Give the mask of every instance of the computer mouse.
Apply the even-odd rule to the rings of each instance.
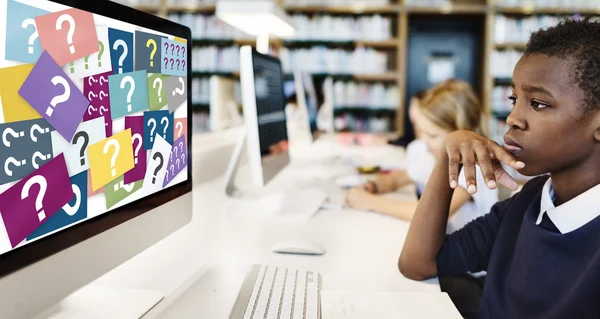
[[[326,251],[323,246],[315,243],[303,240],[293,240],[291,241],[283,241],[275,244],[272,248],[273,252],[277,253],[288,254],[313,255],[323,255]]]

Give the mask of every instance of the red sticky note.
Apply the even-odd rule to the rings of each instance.
[[[78,9],[69,9],[36,17],[35,20],[42,49],[47,51],[60,67],[66,64],[85,57],[96,52],[100,49],[94,21],[92,14]]]

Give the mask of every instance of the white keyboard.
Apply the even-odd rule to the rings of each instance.
[[[292,319],[316,319],[320,318],[319,296],[321,279],[318,273],[310,271],[302,271],[272,266],[254,265],[246,277],[241,289],[230,317],[232,319],[253,319],[257,318]]]

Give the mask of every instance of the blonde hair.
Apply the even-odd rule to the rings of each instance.
[[[449,79],[429,89],[419,103],[419,109],[422,115],[437,126],[452,132],[458,130],[468,130],[473,131],[486,137],[488,132],[487,127],[489,116],[489,111],[480,103],[471,86],[466,82],[454,79]]]

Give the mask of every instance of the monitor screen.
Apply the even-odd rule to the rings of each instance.
[[[287,155],[288,147],[288,141],[286,123],[285,108],[286,102],[282,82],[282,74],[281,65],[278,59],[253,52],[254,81],[255,87],[258,127],[261,156],[272,156]]]
[[[123,213],[118,208],[133,202],[141,202],[159,192],[185,182],[191,177],[188,171],[189,156],[188,103],[189,46],[186,39],[128,22],[111,18],[51,1],[39,0],[18,1],[0,0],[0,258],[29,244],[106,215]],[[99,7],[86,1],[77,3],[82,7]],[[165,30],[166,22],[154,24]],[[143,19],[130,17],[140,23]]]

